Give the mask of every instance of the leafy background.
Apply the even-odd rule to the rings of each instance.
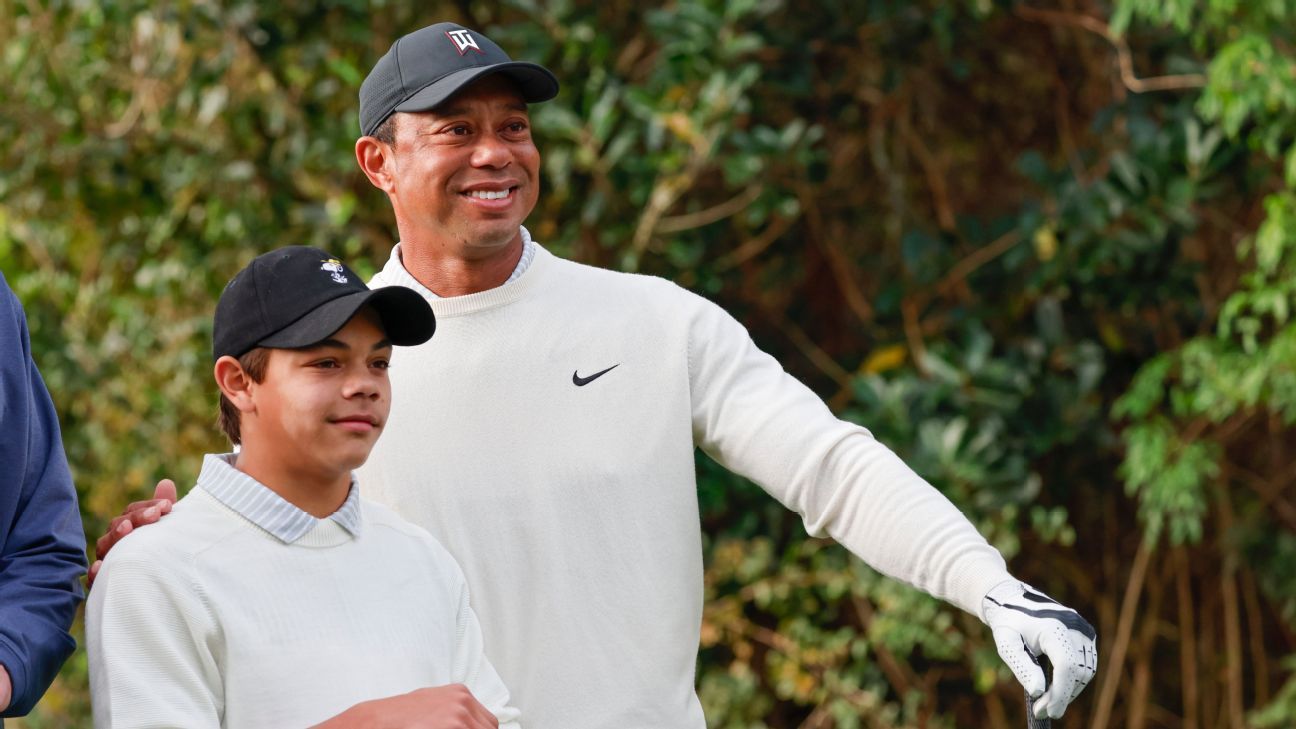
[[[395,241],[389,206],[354,167],[356,92],[366,70],[398,35],[444,18],[486,30],[515,56],[548,64],[565,84],[558,100],[534,108],[546,190],[528,225],[540,242],[574,260],[669,277],[720,302],[845,418],[864,423],[967,512],[1020,576],[1088,615],[1100,633],[1100,673],[1064,721],[1072,727],[1279,727],[1296,725],[1296,330],[1291,317],[1296,282],[1296,4],[1288,0],[918,0],[681,0],[653,7],[627,0],[398,3],[325,0],[283,2],[0,0],[0,266],[26,306],[39,363],[58,405],[89,538],[162,475],[190,483],[203,452],[221,449],[206,351],[213,303],[222,283],[254,254],[285,243],[321,245],[372,271]],[[814,538],[760,490],[698,457],[708,573],[698,685],[712,727],[1017,727],[1022,699],[978,620],[879,576],[835,545]],[[23,727],[88,727],[85,660],[79,652]]]

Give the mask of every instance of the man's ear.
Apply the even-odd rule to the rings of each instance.
[[[217,384],[223,395],[242,413],[250,413],[255,412],[255,404],[251,391],[253,380],[234,357],[226,355],[219,358],[214,365],[214,376]]]
[[[388,168],[392,161],[392,146],[385,143],[371,136],[364,136],[357,140],[355,147],[355,154],[360,167],[372,185],[390,194],[393,190],[393,178]]]

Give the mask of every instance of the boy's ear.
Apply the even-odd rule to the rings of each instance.
[[[255,407],[251,393],[252,379],[234,357],[226,355],[219,358],[214,365],[214,376],[217,384],[222,393],[240,412],[253,412]]]

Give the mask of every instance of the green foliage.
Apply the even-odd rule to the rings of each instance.
[[[1273,186],[1281,188],[1263,197],[1263,218],[1254,234],[1243,238],[1236,252],[1243,265],[1235,287],[1220,306],[1215,332],[1192,339],[1144,366],[1131,390],[1118,402],[1116,414],[1133,418],[1124,435],[1128,451],[1121,469],[1129,489],[1138,495],[1148,538],[1153,541],[1168,522],[1171,543],[1201,540],[1210,497],[1206,485],[1219,486],[1223,469],[1240,473],[1262,497],[1267,489],[1248,463],[1231,463],[1229,450],[1238,451],[1231,431],[1255,416],[1279,418],[1286,427],[1296,421],[1296,389],[1293,374],[1296,328],[1289,315],[1296,300],[1296,89],[1296,56],[1292,49],[1291,18],[1296,8],[1283,0],[1244,4],[1231,1],[1165,4],[1128,0],[1117,3],[1118,18],[1140,17],[1191,32],[1211,53],[1207,83],[1196,108],[1205,121],[1218,124],[1228,139],[1246,144],[1254,152],[1255,164],[1272,169]],[[1256,726],[1284,726],[1296,721],[1293,685],[1289,680],[1272,703],[1251,718]],[[1287,605],[1296,597],[1296,579],[1268,579],[1268,593]],[[1264,573],[1272,563],[1264,560],[1255,567]],[[1290,476],[1276,476],[1290,484]]]
[[[1204,86],[1141,94],[1122,89],[1107,41],[1063,11],[1036,17],[1022,4],[977,0],[907,3],[682,0],[655,8],[618,0],[415,5],[351,0],[293,0],[281,3],[0,3],[0,265],[27,307],[38,360],[58,404],[90,539],[162,475],[190,483],[202,452],[220,449],[207,351],[212,304],[225,279],[259,251],[298,242],[335,250],[369,273],[386,258],[395,235],[387,203],[354,168],[356,90],[367,69],[397,35],[444,18],[484,29],[516,56],[547,64],[564,84],[559,98],[533,109],[546,187],[527,227],[549,249],[589,263],[665,276],[718,300],[843,417],[863,424],[961,507],[1021,576],[1096,621],[1104,648],[1125,640],[1126,666],[1101,665],[1098,682],[1116,681],[1106,707],[1095,684],[1068,714],[1077,725],[1106,717],[1112,727],[1150,705],[1184,716],[1188,658],[1200,659],[1196,686],[1218,683],[1228,635],[1258,635],[1237,675],[1272,678],[1243,693],[1256,726],[1291,724],[1296,616],[1296,510],[1285,491],[1296,469],[1288,452],[1296,410],[1296,323],[1291,319],[1296,241],[1296,64],[1289,2],[1117,0],[1109,21],[1141,75],[1202,73]],[[698,689],[712,727],[933,727],[1018,725],[1021,696],[979,620],[878,574],[835,545],[807,536],[798,518],[754,486],[700,455],[698,494],[707,569]],[[85,656],[78,654],[25,727],[85,726]],[[1166,590],[1189,589],[1197,632],[1168,638],[1183,614]],[[1217,597],[1237,576],[1247,605],[1244,627]],[[1224,716],[1223,699],[1203,688],[1194,716]],[[1139,547],[1156,550],[1143,585],[1129,578]],[[1121,638],[1126,591],[1145,590]]]
[[[1288,681],[1282,688],[1272,703],[1260,710],[1253,713],[1249,718],[1250,726],[1260,729],[1273,729],[1290,726],[1293,717],[1296,717],[1296,679]],[[1289,671],[1296,672],[1296,657],[1289,656],[1284,662],[1284,666]]]

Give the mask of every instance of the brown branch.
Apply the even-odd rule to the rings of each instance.
[[[796,219],[775,215],[765,229],[757,236],[747,239],[737,248],[717,258],[714,264],[716,271],[724,271],[742,264],[760,254],[791,228]]]
[[[1183,713],[1183,729],[1199,729],[1198,711],[1199,707],[1198,684],[1197,647],[1194,604],[1187,552],[1185,547],[1181,546],[1174,549],[1179,630],[1180,634],[1180,661]]]
[[[1236,577],[1237,556],[1226,539],[1222,544],[1224,555],[1220,578],[1224,620],[1226,684],[1226,696],[1230,729],[1245,729],[1245,714],[1243,694],[1243,680],[1241,626],[1238,589]],[[1231,501],[1226,490],[1222,487],[1219,491],[1220,530],[1224,534],[1232,534],[1234,519]]]
[[[1056,91],[1054,98],[1054,112],[1058,122],[1058,133],[1059,141],[1074,176],[1078,181],[1086,180],[1086,172],[1076,144],[1070,118],[1070,99],[1067,85],[1062,77],[1062,73],[1055,62],[1054,67],[1054,87]]]
[[[950,270],[935,286],[935,290],[942,294],[946,294],[964,281],[975,270],[1005,253],[1020,241],[1020,234],[1014,230],[1004,234],[994,241],[987,245],[977,249],[957,263]]]
[[[1164,570],[1158,570],[1151,575],[1147,588],[1147,602],[1142,614],[1142,623],[1137,641],[1137,650],[1130,653],[1134,663],[1133,676],[1126,702],[1128,709],[1125,725],[1128,729],[1144,729],[1148,720],[1148,709],[1151,699],[1152,660],[1157,657],[1156,644],[1160,622],[1161,608],[1164,595]]]
[[[914,154],[927,179],[937,216],[937,220],[942,230],[951,232],[957,229],[955,217],[945,179],[945,175],[934,155],[922,140],[921,135],[915,134],[909,126],[907,114],[899,118],[897,128],[908,149]]]
[[[832,716],[828,704],[826,703],[815,707],[811,713],[798,727],[798,729],[828,729],[833,726]]]
[[[810,239],[818,244],[825,253],[838,286],[844,297],[848,306],[863,324],[872,324],[874,312],[867,298],[855,280],[853,273],[855,268],[837,243],[838,235],[826,233],[821,212],[817,203],[817,192],[803,182],[797,186],[797,196],[805,218]]]
[[[926,374],[922,359],[926,352],[920,313],[935,294],[946,295],[966,281],[967,277],[977,269],[1005,253],[1020,241],[1020,234],[1016,231],[1010,231],[989,244],[977,249],[956,263],[944,277],[929,289],[915,292],[902,300],[901,305],[906,336],[915,365],[921,373]]]
[[[915,298],[906,296],[902,299],[901,306],[904,328],[912,360],[919,373],[925,377],[928,373],[925,362],[926,352],[918,315],[918,304]]]
[[[1141,650],[1135,660],[1132,682],[1128,701],[1129,711],[1125,726],[1129,729],[1142,729],[1146,726],[1151,672],[1151,651]],[[1147,635],[1154,630],[1156,623],[1154,618],[1148,617],[1144,623],[1144,639],[1139,642],[1145,644],[1152,642],[1145,639]]]
[[[989,725],[993,729],[1005,729],[1009,724],[1003,702],[998,692],[992,692],[985,697],[985,708]],[[1014,686],[1013,691],[1015,699],[1018,692]]]
[[[689,126],[673,129],[677,136],[689,143],[691,155],[681,172],[665,176],[660,176],[655,180],[651,194],[637,225],[631,241],[632,255],[629,268],[638,269],[639,263],[656,233],[663,216],[696,181],[712,157],[719,132],[703,134]]]
[[[835,240],[826,239],[821,242],[835,280],[849,308],[861,322],[867,324],[872,322],[874,310],[853,276],[854,266],[848,259],[845,253]]]
[[[1118,620],[1117,631],[1110,654],[1102,671],[1102,681],[1098,695],[1097,706],[1090,725],[1091,729],[1107,729],[1112,710],[1122,676],[1124,663],[1129,646],[1140,596],[1146,580],[1147,571],[1153,548],[1146,540],[1140,540],[1126,586]]]
[[[879,642],[876,646],[869,642],[876,656],[880,667],[898,696],[904,699],[918,682],[917,676],[904,664],[896,659],[887,647]],[[867,636],[875,615],[874,609],[867,599],[852,595],[851,601],[863,632]]]
[[[1279,518],[1291,531],[1296,532],[1296,507],[1283,496],[1290,484],[1291,480],[1275,479],[1270,481],[1246,468],[1228,461],[1226,465],[1231,473],[1241,477],[1241,481],[1247,485],[1259,498],[1268,511]]]
[[[1270,680],[1263,620],[1259,593],[1253,571],[1243,566],[1240,572],[1243,588],[1243,594],[1248,626],[1247,632],[1250,639],[1250,647],[1253,658],[1252,664],[1254,677],[1253,684],[1255,692],[1253,706],[1266,706],[1270,699]]]
[[[832,686],[833,682],[827,667],[820,662],[808,660],[798,643],[769,628],[755,624],[749,620],[743,619],[740,624],[729,628],[738,635],[749,639],[779,653],[799,665],[816,679],[820,685],[857,708],[862,709],[870,704],[872,697],[862,690],[848,687]],[[743,599],[751,599],[750,586],[742,591]],[[875,726],[876,722],[869,719],[868,726]],[[819,724],[804,724],[801,726],[815,726]]]
[[[691,213],[660,218],[656,226],[656,233],[661,234],[671,234],[707,225],[739,213],[754,202],[764,190],[761,185],[752,185],[731,199],[710,208]]]
[[[1096,34],[1107,40],[1116,51],[1121,82],[1130,92],[1138,93],[1189,88],[1199,88],[1205,85],[1207,80],[1203,74],[1187,74],[1142,78],[1138,78],[1134,71],[1131,50],[1125,39],[1112,33],[1108,24],[1097,18],[1077,13],[1046,10],[1019,5],[1014,11],[1022,18],[1033,22],[1078,27]]]
[[[124,136],[133,129],[142,115],[143,102],[141,100],[142,84],[136,84],[132,90],[130,102],[119,118],[105,125],[102,130],[105,137],[109,139],[117,139]]]
[[[1197,634],[1201,637],[1200,656],[1202,657],[1207,679],[1200,683],[1201,698],[1200,721],[1203,729],[1214,729],[1221,726],[1218,714],[1220,687],[1215,664],[1219,655],[1218,643],[1219,631],[1215,628],[1220,624],[1218,591],[1202,590],[1194,593],[1194,597],[1200,610],[1199,630]]]
[[[806,358],[826,375],[835,381],[839,387],[849,387],[851,383],[851,373],[844,369],[825,351],[821,348],[794,322],[780,311],[765,307],[765,312],[769,315],[777,327],[790,339]]]

